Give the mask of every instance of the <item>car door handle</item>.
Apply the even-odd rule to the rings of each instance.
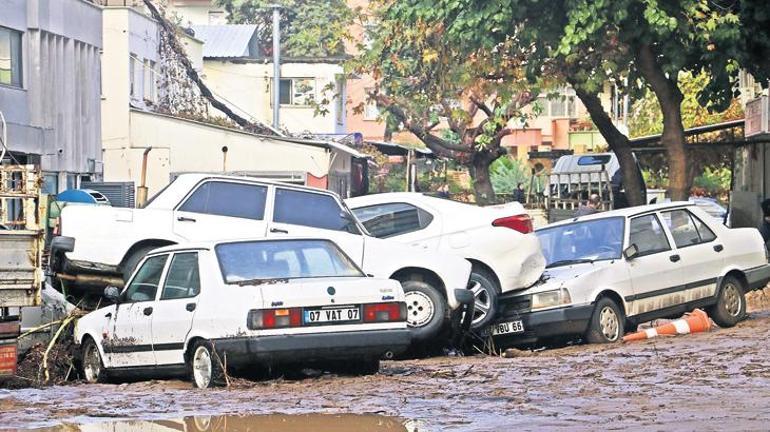
[[[153,307],[145,307],[143,311],[144,315],[149,316],[151,315],[153,311]]]
[[[669,257],[669,258],[671,262],[677,262],[681,259],[679,255],[673,255]]]
[[[276,228],[271,228],[270,231],[272,233],[277,233],[288,234],[288,231],[284,229]]]
[[[723,251],[724,248],[723,245],[719,244],[713,247],[714,251],[718,253],[722,251]]]
[[[186,308],[187,311],[192,312],[196,309],[196,303],[188,303],[185,308]]]
[[[106,314],[105,315],[106,318],[110,318],[112,317],[112,313],[110,312]]]
[[[184,222],[196,222],[196,219],[182,216],[178,216],[180,217],[177,217],[177,221]]]

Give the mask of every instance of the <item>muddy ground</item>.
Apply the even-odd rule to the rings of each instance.
[[[716,329],[709,333],[655,339],[636,343],[599,346],[576,346],[525,353],[513,358],[481,356],[436,358],[424,360],[385,362],[379,375],[366,377],[340,377],[328,375],[300,380],[274,380],[256,383],[239,381],[235,388],[203,391],[191,389],[189,383],[178,381],[157,381],[116,385],[95,385],[77,384],[47,388],[0,391],[0,428],[20,429],[50,426],[62,423],[102,422],[111,419],[166,419],[193,415],[282,413],[287,414],[325,413],[379,414],[417,421],[420,430],[484,431],[507,430],[607,430],[631,428],[643,430],[768,430],[770,415],[770,292],[753,293],[749,319],[731,329]]]

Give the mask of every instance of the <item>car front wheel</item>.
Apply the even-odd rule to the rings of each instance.
[[[106,375],[105,370],[101,356],[97,346],[93,339],[92,340],[89,336],[84,343],[82,351],[82,366],[84,379],[89,383],[101,383],[106,381]]]
[[[707,311],[709,315],[717,325],[724,328],[733,326],[745,317],[746,307],[746,302],[743,284],[736,278],[732,276],[726,276],[722,282],[716,304],[710,307]]]
[[[405,295],[405,300],[407,307],[407,324],[411,332],[414,341],[424,341],[432,339],[436,337],[442,329],[448,308],[446,300],[433,286],[424,282],[411,280],[401,282]]]
[[[188,367],[190,370],[191,379],[194,387],[202,389],[224,385],[224,372],[211,343],[203,341],[199,341],[195,345],[188,361]]]
[[[481,269],[474,269],[470,277],[470,284],[469,289],[474,293],[474,312],[471,324],[471,328],[475,330],[487,327],[495,317],[497,310],[497,300],[500,290],[494,278],[487,272]]]
[[[608,343],[617,342],[624,335],[624,319],[620,308],[615,301],[607,297],[602,297],[596,303],[585,338],[588,343]]]

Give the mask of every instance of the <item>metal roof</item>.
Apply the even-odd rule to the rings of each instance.
[[[226,24],[224,25],[193,25],[192,28],[195,33],[195,37],[204,41],[203,52],[203,58],[227,58],[250,57],[255,56],[257,25],[249,25]]]

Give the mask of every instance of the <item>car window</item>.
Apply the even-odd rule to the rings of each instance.
[[[155,299],[160,280],[168,255],[159,255],[147,259],[136,273],[124,294],[124,298],[126,302],[133,302],[150,301]]]
[[[674,240],[676,247],[679,248],[690,246],[700,243],[700,237],[689,212],[685,210],[675,210],[662,213],[663,220],[670,231]]]
[[[690,214],[694,222],[702,243],[710,242],[716,239],[715,233],[704,223],[694,215]]]
[[[647,255],[670,250],[670,245],[663,229],[658,219],[655,215],[647,215],[638,217],[632,219],[630,223],[630,244],[636,244],[640,256]]]
[[[260,220],[264,220],[264,215],[267,190],[267,186],[211,181],[203,184],[189,197],[179,209],[181,211]]]
[[[170,299],[188,298],[196,296],[200,291],[199,269],[198,262],[198,254],[194,252],[189,253],[177,253],[173,257],[169,267],[161,295],[161,300]]]
[[[420,230],[428,226],[433,221],[433,216],[425,210],[406,203],[388,203],[369,206],[353,209],[353,213],[365,227],[369,233],[376,237],[383,238]]]
[[[355,224],[343,216],[347,211],[341,207],[333,196],[325,194],[279,188],[276,191],[273,221],[275,222],[305,226],[338,231],[345,231],[358,234]]]

